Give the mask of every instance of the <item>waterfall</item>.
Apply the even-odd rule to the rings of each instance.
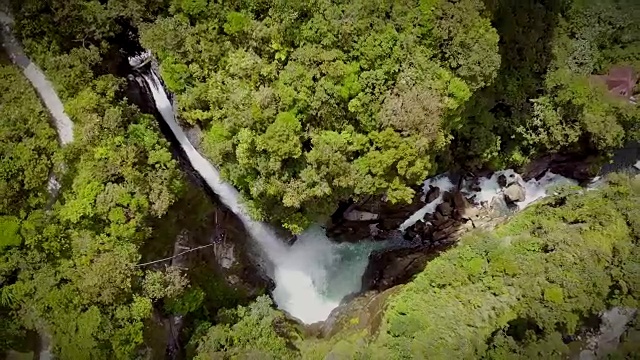
[[[371,251],[386,246],[385,242],[363,242],[356,244],[337,244],[329,240],[318,226],[312,227],[300,236],[294,245],[288,248],[267,224],[252,220],[240,202],[240,195],[234,187],[222,180],[217,169],[195,149],[176,120],[172,104],[159,78],[153,71],[147,72],[141,69],[141,75],[149,87],[159,113],[174,135],[193,167],[201,176],[211,190],[217,194],[222,203],[235,213],[245,226],[251,237],[257,243],[274,266],[273,276],[276,286],[273,292],[274,299],[279,308],[306,323],[324,321],[345,296],[360,290],[362,277],[368,262],[368,257]],[[137,56],[131,64],[145,64],[141,58]]]
[[[354,244],[337,244],[329,240],[320,226],[313,226],[301,235],[291,247],[287,246],[267,224],[252,220],[240,202],[240,195],[234,187],[222,180],[217,169],[195,149],[176,120],[172,104],[160,80],[155,72],[141,70],[143,79],[149,86],[158,111],[174,135],[194,169],[199,173],[209,187],[229,209],[233,211],[243,223],[252,239],[257,243],[274,268],[271,275],[276,285],[272,295],[278,307],[305,323],[311,323],[325,320],[346,295],[359,291],[361,287],[361,278],[367,266],[369,254],[374,250],[392,246],[407,246],[392,241],[374,242],[365,241]],[[526,200],[517,204],[521,209],[547,194],[547,190],[557,183],[572,183],[568,179],[549,173],[541,179],[524,182],[520,176],[510,170],[495,173],[492,177],[480,179],[480,192],[465,192],[465,195],[473,196],[478,204],[502,195],[502,190],[498,184],[498,176],[503,175],[521,184],[526,192]],[[400,230],[406,229],[427,213],[433,213],[443,200],[443,193],[438,198],[425,206],[401,225]],[[446,175],[441,175],[425,181],[425,192],[430,184],[439,187],[442,192],[453,189],[454,185]],[[132,60],[132,64],[142,66],[148,62],[141,56]]]
[[[235,188],[222,180],[217,169],[195,149],[180,126],[176,121],[172,105],[166,93],[160,80],[154,72],[141,74],[147,83],[148,83],[159,112],[182,148],[194,169],[200,174],[210,189],[216,193],[224,205],[236,214],[245,226],[250,235],[259,242],[266,254],[272,259],[281,258],[286,251],[285,245],[266,224],[252,220],[248,215],[239,201],[240,197]]]

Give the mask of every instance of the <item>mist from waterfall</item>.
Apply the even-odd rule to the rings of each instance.
[[[268,225],[251,219],[240,202],[240,195],[234,187],[222,180],[217,169],[195,149],[176,120],[172,104],[157,75],[152,71],[141,74],[151,90],[157,109],[181,146],[194,169],[199,173],[209,187],[230,210],[234,212],[274,266],[273,276],[276,286],[273,292],[274,299],[278,307],[305,323],[311,323],[324,320],[346,295],[361,289],[361,277],[367,265],[369,253],[373,250],[384,246],[384,242],[364,242],[356,244],[338,244],[330,241],[319,227],[312,227],[298,237],[297,243],[290,247],[286,246]]]

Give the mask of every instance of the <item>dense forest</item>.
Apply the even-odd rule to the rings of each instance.
[[[396,1],[200,0],[10,0],[15,31],[27,54],[50,79],[75,127],[73,143],[60,145],[49,114],[27,79],[3,52],[0,56],[0,355],[33,351],[39,333],[48,335],[56,359],[111,359],[164,358],[164,349],[154,349],[153,317],[170,315],[186,318],[179,357],[202,359],[254,359],[566,358],[573,353],[566,338],[581,332],[592,317],[615,306],[639,308],[640,290],[640,179],[635,174],[611,174],[601,188],[591,191],[566,186],[491,231],[473,231],[463,236],[459,245],[441,254],[410,282],[383,292],[378,317],[365,323],[356,313],[340,322],[329,336],[299,323],[274,306],[266,288],[257,293],[234,289],[205,265],[190,271],[171,266],[140,267],[144,262],[171,255],[181,227],[203,228],[218,206],[181,165],[153,114],[146,114],[128,97],[128,57],[147,49],[154,55],[165,87],[174,94],[179,123],[202,130],[201,151],[240,193],[252,217],[297,234],[315,223],[324,223],[341,204],[377,196],[394,205],[414,201],[425,178],[448,170],[469,172],[517,168],[547,154],[575,154],[596,158],[595,165],[605,164],[616,149],[640,140],[640,110],[633,95],[640,92],[636,74],[640,71],[640,3],[633,0],[400,0]],[[636,342],[630,340],[618,349],[619,358],[638,357]],[[640,331],[640,316],[631,325]]]

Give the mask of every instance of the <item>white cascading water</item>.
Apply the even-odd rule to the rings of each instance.
[[[161,82],[153,71],[142,75],[149,86],[158,110],[181,146],[193,167],[226,206],[236,214],[252,237],[259,245],[274,266],[274,279],[276,286],[273,292],[274,299],[278,307],[305,323],[310,323],[325,320],[345,296],[361,289],[361,277],[367,265],[368,256],[374,249],[384,247],[386,242],[363,242],[355,244],[337,244],[330,241],[319,227],[313,227],[299,236],[295,244],[290,247],[285,246],[268,225],[251,219],[239,201],[240,195],[234,187],[222,180],[216,168],[195,149],[176,120],[174,110]]]
[[[515,182],[519,183],[525,189],[525,201],[515,202],[520,211],[532,203],[548,195],[549,190],[560,185],[577,185],[577,181],[553,173],[549,171],[539,180],[533,179],[525,182],[520,175],[510,169],[496,172],[490,177],[478,178],[480,191],[470,191],[462,190],[466,197],[472,198],[477,206],[485,206],[492,203],[493,199],[503,197],[503,193],[504,189],[498,184],[498,179],[502,174],[506,177],[508,183]],[[429,190],[429,185],[440,188],[440,195],[434,200],[426,205],[411,216],[399,227],[402,232],[424,217],[427,213],[432,214],[436,211],[437,206],[443,202],[443,195],[444,191],[450,191],[455,188],[453,184],[446,174],[441,174],[428,179],[424,182],[423,189],[425,193]]]

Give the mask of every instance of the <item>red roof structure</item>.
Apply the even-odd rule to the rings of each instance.
[[[613,95],[625,98],[634,101],[633,92],[639,76],[635,72],[635,70],[630,66],[618,66],[610,69],[609,74],[605,75],[595,76],[595,77],[606,84],[609,92]]]

